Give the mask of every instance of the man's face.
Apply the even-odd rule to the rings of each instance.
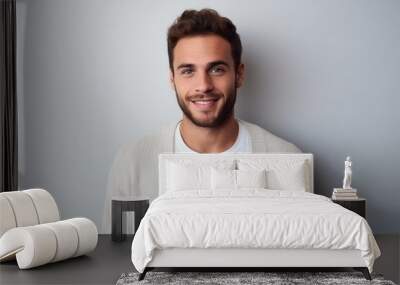
[[[174,49],[174,59],[173,64],[174,74],[170,73],[171,84],[175,91],[178,103],[185,116],[197,126],[210,128],[219,126],[225,122],[233,113],[236,96],[236,89],[242,85],[244,64],[239,65],[238,72],[235,72],[233,59],[231,53],[231,48],[229,42],[217,35],[200,35],[180,39]]]

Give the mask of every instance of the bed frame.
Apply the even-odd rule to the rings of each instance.
[[[244,248],[209,248],[205,249],[195,248],[170,248],[155,250],[153,258],[144,270],[139,276],[139,280],[143,280],[147,272],[156,268],[203,268],[212,270],[214,268],[229,268],[235,271],[244,271],[256,268],[259,269],[282,268],[338,268],[349,267],[362,272],[367,281],[372,279],[359,250],[302,249],[266,249]],[[198,154],[195,159],[218,159],[225,158],[229,159],[252,158],[260,158],[305,160],[308,166],[308,187],[307,191],[313,193],[313,158],[312,154],[286,154],[253,153],[249,154],[219,154],[218,156],[211,154]],[[163,194],[166,190],[166,161],[178,159],[193,159],[193,154],[164,154],[159,154],[159,194]]]
[[[208,269],[217,268],[231,268],[235,271],[244,271],[256,268],[262,269],[281,268],[326,268],[349,267],[362,272],[367,281],[372,279],[359,250],[294,249],[242,249],[234,248],[218,249],[212,248],[208,249],[188,248],[187,249],[179,248],[161,249],[157,249],[154,253],[153,259],[139,276],[139,280],[142,280],[147,272],[156,268],[204,268]]]

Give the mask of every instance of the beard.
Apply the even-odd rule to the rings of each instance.
[[[180,97],[177,91],[175,86],[176,99],[182,111],[189,120],[195,125],[199,127],[208,128],[215,128],[220,126],[224,124],[233,114],[236,98],[237,93],[237,89],[233,88],[227,96],[227,100],[222,107],[215,118],[214,117],[211,121],[207,120],[207,121],[196,119],[193,114],[189,109],[186,102]],[[204,97],[219,98],[222,97],[216,93],[209,93]],[[191,99],[200,96],[192,96],[187,99],[191,100]]]

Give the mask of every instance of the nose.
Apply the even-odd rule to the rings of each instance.
[[[207,72],[204,72],[200,73],[199,71],[196,82],[196,86],[195,91],[201,93],[206,93],[211,91],[212,89],[213,91],[213,84],[212,80],[210,76]]]

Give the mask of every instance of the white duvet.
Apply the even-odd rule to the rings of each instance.
[[[370,227],[364,218],[334,203],[326,197],[305,192],[251,189],[236,191],[179,191],[163,194],[152,202],[135,235],[132,245],[132,261],[136,269],[141,273],[152,258],[154,249],[175,248],[265,248],[340,249],[359,249],[367,267],[371,273],[374,261],[380,255],[380,251],[372,234]]]

